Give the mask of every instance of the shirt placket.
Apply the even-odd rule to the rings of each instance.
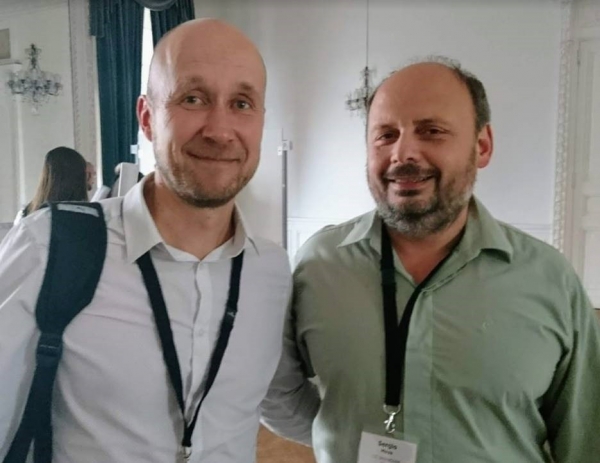
[[[419,462],[426,463],[436,463],[434,456],[435,437],[434,426],[436,419],[434,407],[434,377],[435,377],[433,352],[434,332],[434,294],[442,286],[453,280],[460,272],[465,264],[450,260],[445,268],[442,268],[432,283],[422,291],[417,300],[411,321],[407,345],[404,396],[404,430],[407,436],[422,436],[419,443]]]
[[[418,297],[410,324],[405,362],[404,392],[403,396],[404,412],[404,431],[409,439],[413,436],[424,436],[419,443],[419,462],[432,462],[431,445],[430,437],[433,423],[432,390],[433,361],[432,357],[433,341],[433,307],[431,295],[428,290],[424,290]]]
[[[190,382],[190,388],[186,396],[186,410],[188,421],[192,418],[205,386],[205,378],[210,360],[212,349],[212,341],[213,334],[211,328],[211,321],[213,317],[213,292],[210,282],[209,263],[196,263],[195,280],[196,291],[198,296],[196,301],[195,316],[193,321],[192,338],[192,348]]]

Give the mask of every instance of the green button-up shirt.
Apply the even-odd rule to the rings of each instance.
[[[600,463],[600,327],[580,282],[565,258],[555,249],[506,224],[497,222],[476,199],[472,200],[464,236],[451,256],[418,297],[410,324],[403,393],[404,410],[397,420],[405,433],[418,441],[418,463],[533,463],[550,461],[543,444],[548,441],[557,463]],[[311,432],[318,463],[355,463],[362,429],[369,427],[384,431],[385,362],[384,331],[380,270],[381,222],[373,211],[341,225],[328,227],[311,238],[299,252],[295,276],[294,335],[305,370],[317,379],[321,403]],[[399,319],[416,284],[395,255],[398,315]]]

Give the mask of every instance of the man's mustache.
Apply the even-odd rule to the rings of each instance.
[[[407,178],[420,178],[433,177],[438,178],[440,174],[439,170],[435,168],[422,168],[415,164],[410,163],[408,164],[397,165],[389,169],[384,176],[385,179],[392,180]]]

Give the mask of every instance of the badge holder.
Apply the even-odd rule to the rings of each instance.
[[[395,406],[384,405],[383,409],[387,416],[383,429],[379,428],[365,428],[362,433],[359,448],[358,459],[358,463],[416,463],[417,453],[417,444],[414,439],[407,439],[405,435],[396,431],[395,417],[401,412],[401,406],[393,407]]]

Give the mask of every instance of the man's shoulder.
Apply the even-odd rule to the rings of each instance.
[[[245,252],[248,256],[248,262],[252,271],[261,274],[270,278],[280,279],[280,281],[291,281],[292,272],[290,266],[290,260],[285,249],[279,245],[268,239],[261,237],[251,237],[252,247],[246,249],[247,251],[251,249],[251,253]],[[243,261],[246,262],[246,256]]]
[[[325,226],[312,235],[300,248],[296,257],[296,261],[298,262],[334,253],[355,229],[359,224],[362,225],[366,221],[371,221],[373,213],[372,211],[353,218],[347,221],[338,224]]]
[[[572,266],[563,254],[557,249],[548,243],[512,225],[498,221],[500,226],[513,249],[513,260],[516,264],[534,261],[545,266],[549,266],[561,272],[567,271],[574,272]]]
[[[283,260],[287,259],[287,253],[285,249],[280,245],[269,239],[259,236],[253,236],[251,239],[257,251],[259,256],[267,256],[272,257],[278,260]]]
[[[15,227],[21,227],[37,244],[45,247],[49,247],[51,222],[51,213],[49,208],[43,208],[24,217]],[[110,229],[116,220],[120,220],[122,207],[121,209],[122,198],[112,198],[100,201],[103,209],[104,217],[106,224]]]
[[[123,204],[124,196],[109,198],[98,201],[98,203],[102,206],[104,214],[105,220],[109,225],[113,221],[122,219]]]

